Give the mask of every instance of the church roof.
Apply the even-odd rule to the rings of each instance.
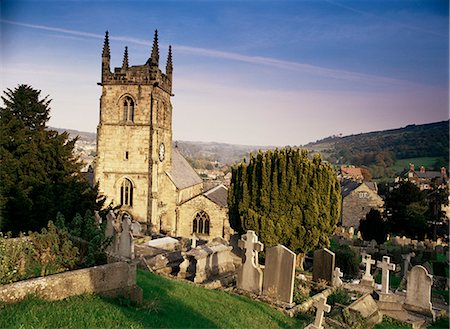
[[[228,207],[228,188],[221,184],[211,189],[204,193],[205,198],[206,197],[215,203],[222,207]]]
[[[183,189],[199,184],[203,182],[202,180],[195,171],[181,154],[177,148],[173,148],[172,157],[172,169],[169,175],[175,185],[179,189]]]

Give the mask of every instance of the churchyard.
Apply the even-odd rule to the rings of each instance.
[[[420,328],[448,326],[448,246],[438,241],[415,241],[404,238],[392,238],[382,245],[363,241],[351,230],[338,229],[332,239],[332,249],[342,245],[347,246],[358,256],[358,270],[356,274],[345,273],[345,263],[329,248],[318,249],[306,257],[304,271],[296,267],[296,254],[281,244],[267,249],[252,230],[229,241],[219,238],[205,242],[193,235],[191,239],[144,235],[139,223],[133,222],[126,214],[117,216],[111,211],[106,217],[105,236],[112,241],[107,248],[108,264],[83,270],[65,272],[47,277],[27,280],[0,286],[1,311],[6,316],[0,326],[7,327],[23,321],[23,310],[51,307],[58,311],[66,303],[73,303],[74,310],[86,303],[93,303],[93,309],[107,303],[118,322],[111,322],[104,313],[100,317],[106,326],[128,326],[132,324],[171,327],[177,323],[183,327],[257,327],[256,318],[272,327],[347,328],[353,327],[362,328]],[[181,316],[196,304],[204,305],[205,317],[198,308],[199,322]],[[241,319],[230,324],[222,317],[233,314],[244,305],[248,307]],[[220,317],[208,309],[214,298],[216,303],[229,304]],[[79,323],[99,324],[92,314]],[[183,311],[168,307],[175,299],[182,304]],[[49,315],[55,326],[67,326],[56,317]],[[35,326],[39,321],[39,315],[34,315],[35,323],[23,322]],[[107,297],[89,296],[85,293],[97,293]],[[264,264],[260,264],[260,254],[264,253]],[[103,219],[96,214],[98,225]],[[40,301],[35,298],[43,298],[52,302]],[[171,286],[165,291],[160,285]],[[114,266],[114,270],[107,270],[107,266]],[[17,304],[7,304],[25,299]],[[136,267],[140,268],[136,279]],[[25,297],[30,293],[36,297]],[[336,264],[344,264],[342,269]]]

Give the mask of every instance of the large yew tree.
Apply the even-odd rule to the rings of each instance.
[[[304,254],[319,247],[325,247],[329,245],[329,238],[334,230],[339,218],[341,205],[340,186],[333,168],[317,155],[310,159],[306,150],[286,148],[280,150],[261,152],[255,155],[251,154],[248,165],[245,161],[232,169],[232,178],[229,193],[229,214],[231,226],[240,233],[250,230],[254,230],[266,247],[282,244],[300,255],[300,266]]]
[[[97,203],[97,188],[91,188],[87,181],[80,175],[80,166],[73,154],[73,150],[76,139],[69,140],[67,133],[59,134],[55,131],[47,129],[46,124],[50,117],[49,96],[41,97],[40,92],[27,85],[20,85],[13,90],[7,89],[1,98],[4,105],[0,110],[0,231],[17,233],[21,231],[36,230],[46,226],[49,220],[54,220],[59,211],[67,218],[72,218],[78,213],[84,214],[88,210],[100,209],[101,204]]]

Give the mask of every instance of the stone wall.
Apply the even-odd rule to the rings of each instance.
[[[27,280],[0,286],[0,302],[12,303],[17,302],[25,298],[28,294],[33,294],[47,300],[60,300],[72,296],[88,293],[98,293],[113,297],[120,295],[126,296],[138,302],[142,300],[142,290],[136,286],[136,266],[123,262],[115,263],[78,270]]]
[[[204,196],[200,195],[179,206],[179,212],[181,220],[178,224],[178,235],[183,236],[191,236],[193,228],[193,220],[196,213],[202,210],[206,212],[210,219],[210,234],[206,236],[207,235],[196,234],[200,239],[211,240],[215,237],[222,237],[229,240],[229,233],[230,227],[228,217],[228,209],[221,207]]]
[[[343,199],[342,204],[342,221],[341,225],[345,227],[354,227],[356,230],[359,226],[359,223],[361,219],[365,218],[368,212],[372,209],[382,209],[384,203],[381,197],[377,193],[372,190],[366,185],[362,184]]]

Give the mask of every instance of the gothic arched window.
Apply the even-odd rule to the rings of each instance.
[[[122,205],[126,205],[132,207],[133,203],[133,186],[130,180],[126,179],[125,178],[122,182],[120,189],[120,204]]]
[[[129,121],[133,122],[134,120],[134,102],[132,98],[128,96],[124,98],[122,102],[123,110],[123,120],[125,121]]]
[[[204,234],[209,235],[210,231],[210,221],[209,217],[206,212],[202,211],[199,211],[195,216],[193,220],[193,233]]]

